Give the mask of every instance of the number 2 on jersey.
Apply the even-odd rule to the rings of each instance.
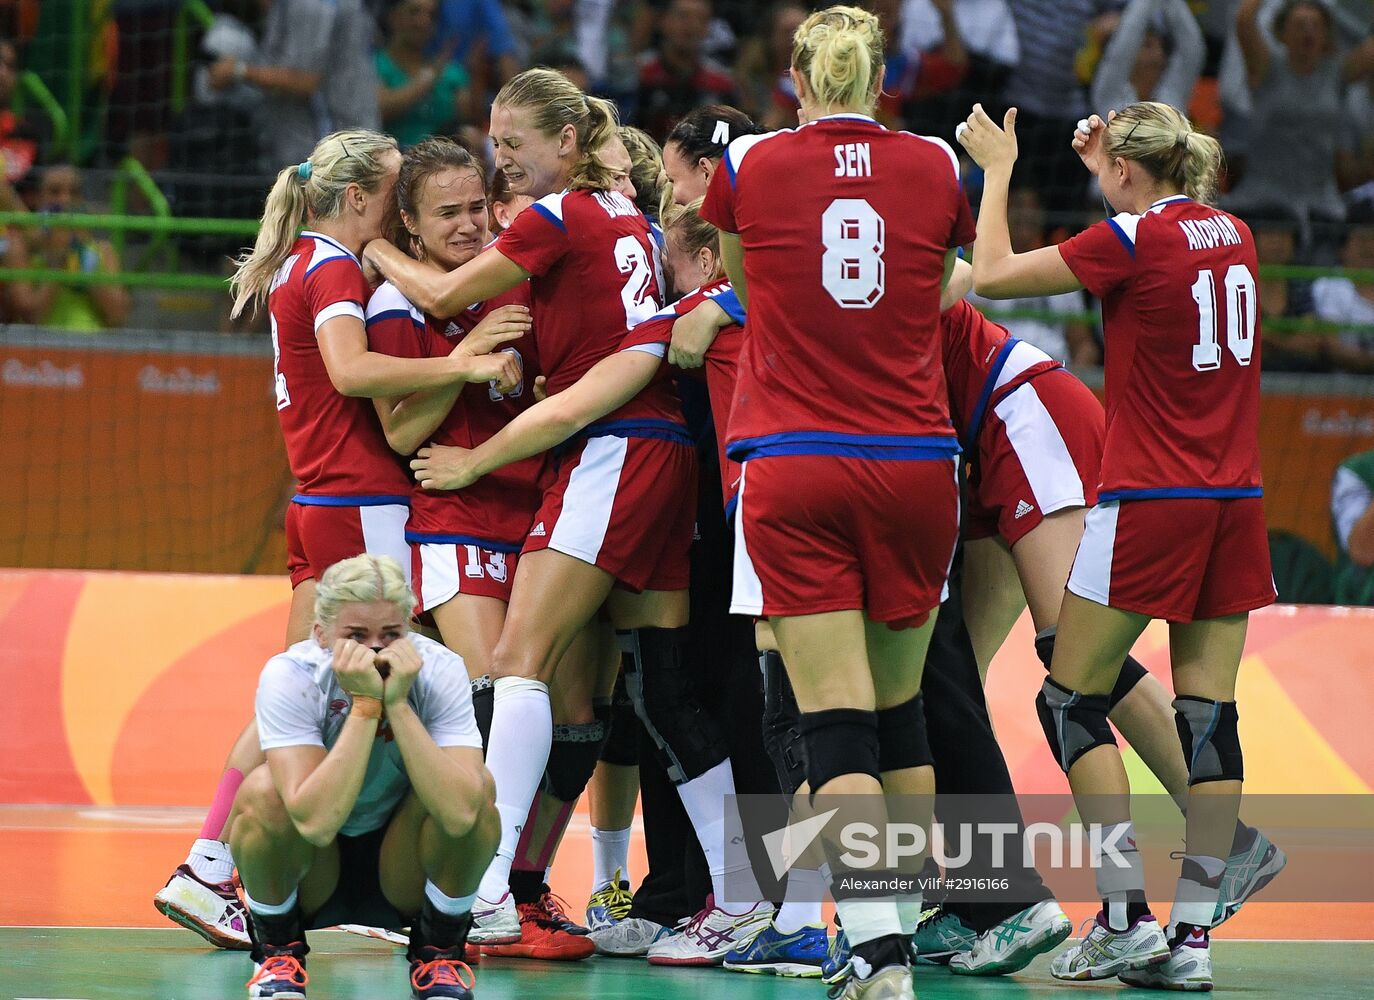
[[[885,289],[885,222],[865,199],[834,199],[822,215],[822,243],[825,249],[822,259],[822,285],[842,309],[871,309],[883,296]]]
[[[1249,366],[1253,354],[1257,304],[1257,290],[1255,278],[1245,264],[1233,264],[1228,269],[1223,281],[1227,347],[1240,365]],[[1219,341],[1216,277],[1212,270],[1202,269],[1190,289],[1199,313],[1199,342],[1192,346],[1192,365],[1198,371],[1209,371],[1221,368],[1222,353]]]

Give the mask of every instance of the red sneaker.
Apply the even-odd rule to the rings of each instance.
[[[545,892],[535,903],[517,903],[522,937],[518,943],[502,945],[484,945],[481,950],[486,957],[508,957],[563,961],[576,961],[590,957],[595,951],[595,945],[588,936],[571,933],[565,928],[572,925],[550,893]]]

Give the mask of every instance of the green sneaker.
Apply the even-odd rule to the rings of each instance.
[[[1248,899],[1269,884],[1286,866],[1287,860],[1285,853],[1268,839],[1262,832],[1255,830],[1255,837],[1250,847],[1229,857],[1222,877],[1216,910],[1211,927],[1217,927],[1234,916]]]
[[[953,956],[972,949],[977,939],[976,933],[964,924],[961,919],[946,910],[941,905],[928,910],[923,914],[912,939],[912,946],[917,964],[947,965]]]
[[[1072,924],[1056,901],[1051,898],[1026,908],[1007,918],[977,937],[973,947],[952,957],[948,965],[955,974],[990,976],[1011,974],[1025,968],[1039,955],[1055,948],[1072,933]]]

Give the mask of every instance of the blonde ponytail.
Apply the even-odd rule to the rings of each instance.
[[[1137,102],[1120,111],[1107,127],[1105,150],[1108,155],[1139,163],[1154,178],[1175,188],[1195,201],[1211,205],[1215,199],[1218,178],[1223,162],[1223,151],[1218,141],[1210,135],[1197,131],[1186,116],[1171,106],[1158,102]]]
[[[236,259],[236,271],[229,284],[235,300],[231,315],[237,318],[251,303],[255,308],[266,301],[274,277],[288,257],[301,228],[310,220],[328,220],[340,215],[347,186],[356,184],[369,193],[377,190],[388,172],[386,152],[399,152],[394,138],[368,130],[346,130],[322,138],[305,162],[281,169],[267,197],[254,248]]]
[[[885,46],[882,29],[876,16],[868,11],[853,6],[834,6],[813,14],[803,22],[794,35],[792,66],[807,80],[818,104],[827,109],[855,109],[870,113],[875,105],[882,76]]]
[[[567,184],[570,189],[607,190],[614,184],[614,173],[594,154],[615,135],[620,122],[614,105],[603,99],[587,96],[562,74],[546,68],[534,68],[518,74],[503,86],[492,103],[506,108],[527,110],[534,128],[548,136],[556,136],[571,124],[575,132],[578,157],[571,170]]]

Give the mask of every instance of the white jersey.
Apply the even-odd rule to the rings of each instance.
[[[331,749],[337,741],[353,701],[341,687],[332,668],[332,651],[322,647],[312,636],[270,659],[261,673],[256,699],[256,713],[262,750],[305,745]],[[480,749],[482,744],[471,702],[470,685],[463,659],[441,644],[413,633],[409,638],[421,656],[422,666],[407,699],[437,747],[464,746]],[[356,803],[340,831],[343,835],[359,835],[382,827],[411,787],[401,753],[385,720],[379,726],[364,781]]]

